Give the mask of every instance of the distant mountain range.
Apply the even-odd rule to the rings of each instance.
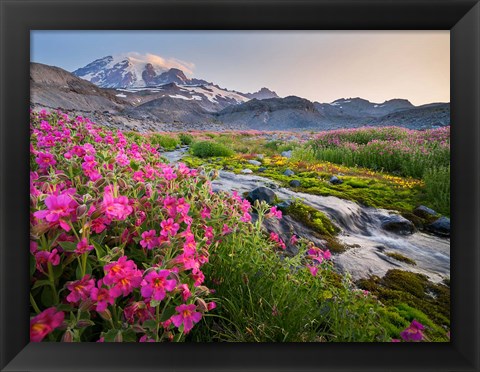
[[[416,129],[425,129],[450,124],[450,103],[434,103],[415,107],[406,99],[394,99],[379,103],[373,103],[361,98],[342,98],[330,103],[312,102],[303,98],[292,96],[282,98],[266,87],[254,93],[245,93],[228,90],[202,79],[189,78],[179,68],[168,68],[150,63],[140,63],[135,59],[108,56],[94,61],[71,73],[60,68],[31,62],[31,105],[35,107],[58,108],[89,116],[100,124],[123,129],[143,131],[205,129],[214,130],[235,129],[282,130],[311,130],[318,131],[339,128],[394,125]]]

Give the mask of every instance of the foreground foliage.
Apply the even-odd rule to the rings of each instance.
[[[264,218],[281,218],[281,212],[265,204],[252,205],[235,193],[213,193],[209,179],[181,162],[173,167],[163,162],[158,149],[176,146],[178,141],[170,141],[162,136],[108,131],[81,117],[73,119],[59,112],[49,114],[44,111],[31,114],[30,220],[31,224],[30,264],[31,340],[124,342],[193,341],[387,341],[398,336],[407,341],[418,341],[438,328],[422,311],[388,308],[371,295],[357,288],[349,279],[334,272],[329,251],[317,248],[307,241],[291,238],[300,253],[292,258],[285,253],[285,245],[278,236],[265,234],[260,224]],[[333,236],[336,229],[323,216],[314,214],[313,223]],[[314,213],[297,204],[289,213]],[[424,319],[425,330],[413,323],[413,311],[416,319]],[[191,141],[191,137],[181,137],[182,143]],[[253,213],[257,214],[256,223],[251,222]]]

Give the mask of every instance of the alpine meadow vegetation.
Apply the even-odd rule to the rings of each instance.
[[[392,342],[447,341],[447,316],[440,306],[450,300],[443,286],[432,287],[423,279],[395,272],[390,275],[439,293],[436,300],[404,294],[399,286],[386,281],[365,281],[360,288],[349,276],[337,272],[329,249],[320,249],[311,242],[292,234],[287,241],[298,249],[297,255],[289,255],[280,236],[262,229],[262,220],[283,218],[282,211],[264,202],[251,203],[236,192],[212,192],[212,178],[196,166],[199,158],[219,157],[212,165],[229,164],[237,170],[247,164],[249,152],[265,150],[271,168],[266,174],[279,180],[287,164],[276,152],[293,150],[295,163],[305,173],[302,182],[311,178],[310,191],[330,187],[307,172],[321,172],[320,166],[355,166],[372,168],[368,154],[386,152],[389,159],[377,164],[377,169],[390,170],[394,163],[402,170],[400,175],[370,174],[362,168],[352,170],[349,187],[341,195],[356,201],[364,197],[362,185],[376,186],[380,196],[395,184],[412,199],[387,201],[388,195],[378,203],[393,203],[399,208],[409,208],[417,201],[410,190],[427,187],[424,198],[429,198],[447,177],[447,156],[446,134],[441,131],[412,136],[407,131],[390,129],[373,140],[370,133],[345,134],[349,144],[339,146],[336,137],[320,136],[314,140],[289,147],[288,143],[266,144],[259,139],[229,142],[229,134],[216,134],[202,138],[194,133],[173,136],[108,130],[83,117],[71,117],[59,111],[43,111],[30,113],[30,341],[95,342],[181,342],[185,341],[308,342]],[[290,214],[314,216],[311,225],[333,238],[337,230],[326,217],[299,204],[290,207]],[[173,149],[179,144],[190,145],[192,155],[188,163],[166,164],[158,148]],[[412,150],[427,136],[438,136],[438,144],[425,150]],[[388,144],[390,136],[397,136],[405,148],[400,155],[387,154],[395,144]],[[441,213],[448,214],[445,205],[449,190],[442,189]],[[366,148],[358,155],[348,150],[353,145]],[[319,158],[324,162],[313,165]],[[251,135],[239,133],[246,139]]]

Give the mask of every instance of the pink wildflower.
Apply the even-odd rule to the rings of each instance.
[[[204,207],[201,211],[201,217],[202,219],[211,218],[211,211],[208,207]]]
[[[410,326],[400,333],[401,338],[406,341],[410,341],[417,342],[422,340],[424,336],[422,332],[424,330],[424,326],[422,324],[415,320],[413,320],[410,325]]]
[[[142,236],[142,241],[141,239],[140,244],[143,248],[147,248],[150,250],[154,248],[158,245],[158,240],[156,236],[156,231],[154,230],[150,230],[142,233],[141,238]]]
[[[108,306],[108,304],[113,305],[114,305],[115,301],[114,297],[111,296],[109,290],[105,288],[100,288],[93,287],[90,293],[90,297],[92,300],[97,302],[96,309],[97,312],[101,312],[106,310]]]
[[[36,263],[36,268],[41,271],[45,272],[47,270],[45,266],[50,262],[52,266],[57,266],[60,262],[60,257],[58,253],[57,249],[53,249],[51,252],[45,251],[36,251],[35,255]]]
[[[86,274],[81,280],[70,282],[66,285],[67,289],[71,291],[69,295],[66,298],[68,302],[75,303],[80,300],[84,300],[90,297],[90,291],[94,288],[95,284],[94,279],[90,279],[90,275]]]
[[[191,297],[191,292],[187,284],[181,284],[176,287],[181,291],[181,292],[183,300],[185,301],[189,298]]]
[[[46,169],[50,167],[51,166],[56,164],[56,161],[54,155],[47,153],[38,152],[37,157],[35,160],[41,169]]]
[[[201,319],[202,316],[200,312],[196,312],[196,306],[193,304],[187,305],[183,304],[175,308],[178,314],[171,317],[173,324],[178,328],[183,325],[183,330],[186,335],[193,327],[194,323],[198,323]]]
[[[57,196],[53,195],[48,196],[45,200],[45,204],[48,209],[46,210],[41,210],[34,213],[34,216],[40,219],[44,219],[49,222],[56,222],[60,219],[64,217],[69,217],[75,210],[77,204],[70,195],[66,193]]]
[[[77,245],[77,247],[75,251],[76,254],[81,255],[94,249],[94,246],[92,245],[88,245],[88,242],[86,238],[82,238],[80,242]]]
[[[282,213],[281,211],[276,208],[278,207],[272,206],[268,214],[267,213],[267,217],[271,218],[276,217],[274,218],[281,219],[282,217]]]
[[[113,219],[124,220],[132,213],[133,209],[129,204],[128,198],[124,196],[120,196],[115,199],[111,193],[107,191],[104,195],[103,202],[102,204],[104,209],[105,213],[108,217]]]
[[[63,322],[64,318],[64,312],[58,312],[54,307],[50,307],[39,314],[30,320],[30,342],[39,342],[43,340],[43,338],[60,326]]]
[[[169,219],[165,221],[165,220],[161,222],[162,231],[161,231],[160,235],[167,237],[168,235],[173,236],[175,236],[178,231],[180,227],[179,224],[175,223],[173,219],[169,217]]]
[[[158,301],[162,301],[165,297],[167,291],[172,291],[176,286],[176,280],[172,279],[166,279],[170,275],[170,271],[166,270],[162,270],[159,272],[151,271],[146,275],[144,279],[141,283],[141,293],[144,298],[148,299],[152,299]]]

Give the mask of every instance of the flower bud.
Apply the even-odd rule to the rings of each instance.
[[[76,324],[76,328],[85,328],[89,326],[95,325],[95,323],[93,321],[85,319],[80,319]]]
[[[119,178],[118,180],[117,178],[117,182],[119,186],[121,189],[125,189],[127,187],[127,183],[123,179]]]
[[[114,342],[123,342],[123,338],[121,330],[120,332],[119,330],[114,339]]]
[[[208,311],[208,307],[206,303],[203,299],[199,298],[198,297],[195,301],[195,302],[197,306],[199,311],[204,312]]]
[[[93,305],[93,301],[91,299],[87,299],[81,302],[79,307],[80,311],[84,312],[88,312]]]
[[[107,321],[111,321],[112,320],[112,316],[110,311],[108,310],[110,309],[105,309],[104,311],[98,312],[101,318]]]
[[[87,206],[84,204],[80,205],[79,205],[76,210],[76,215],[78,219],[79,219],[83,218],[86,214],[87,210]]]
[[[83,197],[83,203],[87,203],[89,201],[93,199],[92,195],[91,195],[87,193],[88,194],[84,194]]]
[[[57,176],[59,180],[66,181],[70,180],[70,177],[66,175],[66,174],[62,172],[63,173],[57,173]]]
[[[94,185],[96,188],[100,188],[105,185],[107,181],[106,180],[105,178],[101,178],[96,181],[95,181]]]
[[[206,295],[210,293],[210,291],[208,287],[204,286],[197,286],[195,290],[195,295],[197,296]]]
[[[69,329],[67,329],[63,335],[61,341],[64,342],[73,342],[73,332]]]

